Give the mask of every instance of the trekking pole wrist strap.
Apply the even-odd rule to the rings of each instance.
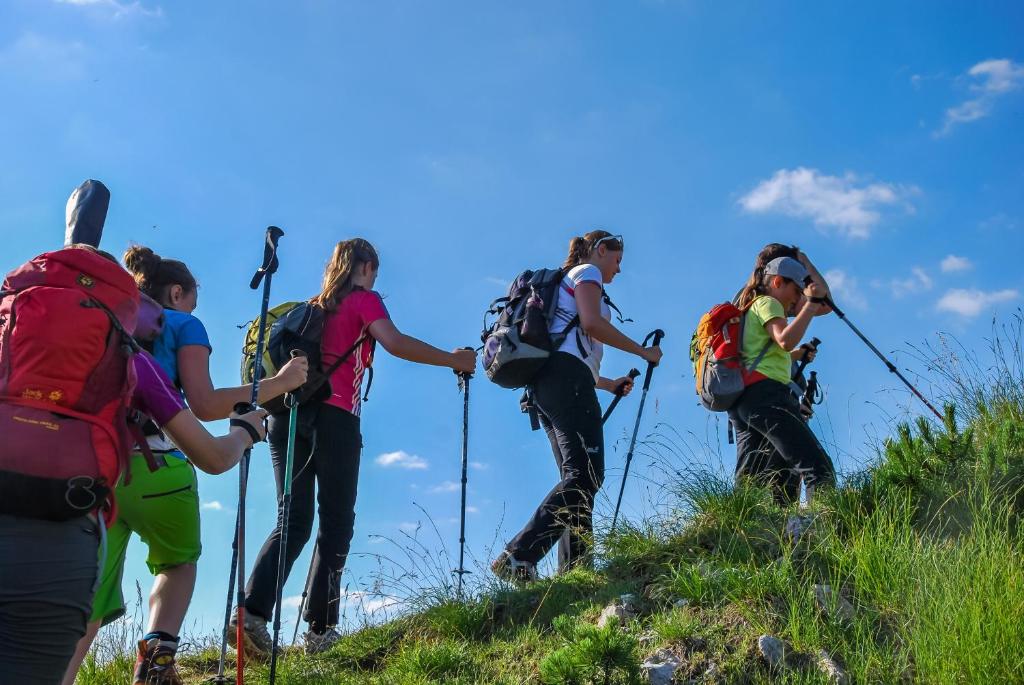
[[[244,420],[236,418],[232,418],[229,422],[231,428],[238,427],[245,429],[251,439],[253,446],[263,440],[256,428]]]

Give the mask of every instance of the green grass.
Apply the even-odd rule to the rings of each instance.
[[[634,685],[641,682],[640,663],[657,649],[669,649],[683,662],[677,678],[726,683],[825,683],[814,662],[822,649],[842,663],[854,683],[1024,683],[1024,398],[1023,364],[993,365],[997,374],[1017,373],[983,382],[947,368],[951,401],[942,425],[922,421],[895,427],[875,465],[815,500],[813,529],[794,544],[783,533],[788,512],[778,509],[764,490],[733,487],[732,483],[706,474],[690,475],[668,485],[674,499],[655,517],[622,525],[614,536],[599,535],[597,570],[578,570],[518,589],[487,580],[467,601],[456,601],[446,586],[418,598],[417,609],[392,622],[352,632],[328,653],[312,658],[290,649],[281,662],[280,683]],[[79,680],[84,685],[126,682],[131,659],[117,656],[117,644],[131,644],[122,633],[88,663]],[[791,646],[787,671],[771,673],[757,656],[756,639],[761,632],[777,635]],[[602,608],[628,592],[638,613],[623,625],[600,629],[594,624]],[[855,607],[849,622],[818,605],[813,587],[825,583]],[[215,668],[216,654],[211,648],[181,659],[187,682],[198,683]],[[267,682],[265,665],[250,668],[248,682]]]

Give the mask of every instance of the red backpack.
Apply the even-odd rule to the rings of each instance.
[[[127,431],[126,418],[135,380],[132,356],[138,348],[130,334],[136,326],[140,294],[132,277],[116,263],[90,250],[71,248],[43,254],[8,274],[0,291],[0,513],[53,520],[71,519],[112,503],[111,492],[120,475],[133,442]]]
[[[749,367],[744,364],[742,353],[742,340],[747,311],[730,302],[726,302],[715,306],[702,317],[691,339],[690,358],[693,363],[696,382],[696,390],[705,408],[714,411],[728,411],[748,386],[767,377],[755,370],[771,347],[770,340]]]

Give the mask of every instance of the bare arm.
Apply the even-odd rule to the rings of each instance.
[[[471,350],[457,350],[453,352],[447,352],[399,331],[391,319],[383,318],[371,323],[368,329],[371,336],[381,344],[387,352],[399,358],[412,362],[450,368],[470,373],[475,369],[475,353]]]
[[[210,374],[209,365],[210,349],[201,345],[187,345],[179,348],[177,355],[179,379],[190,408],[196,417],[203,421],[212,421],[226,418],[236,404],[250,402],[252,389],[251,384],[236,387],[214,388]],[[305,383],[308,362],[305,358],[291,360],[273,377],[262,380],[260,384],[259,401],[263,402],[278,396]]]
[[[200,470],[214,475],[226,472],[239,461],[244,451],[252,446],[252,441],[248,432],[242,427],[232,427],[227,435],[215,436],[208,432],[192,412],[184,408],[161,428],[181,450]],[[261,410],[242,416],[263,435],[262,420],[266,413]]]
[[[799,251],[798,254],[799,261],[805,266],[813,282],[817,284],[824,292],[827,297],[831,299],[831,292],[827,282],[823,276],[803,251]],[[827,314],[831,312],[831,308],[827,306],[821,306],[815,315],[819,316]]]
[[[601,309],[600,305],[602,292],[600,285],[593,282],[584,282],[577,285],[574,294],[580,319],[580,326],[586,334],[605,344],[628,353],[636,355],[650,362],[657,363],[661,357],[660,347],[645,348],[618,330],[612,323],[601,316]]]
[[[801,309],[797,316],[787,323],[786,319],[781,317],[773,318],[764,324],[766,330],[770,337],[789,353],[797,349],[818,309],[818,305],[812,303],[808,300]]]

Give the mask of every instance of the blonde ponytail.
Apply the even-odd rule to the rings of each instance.
[[[360,238],[356,238],[338,242],[325,269],[321,292],[310,301],[329,312],[334,310],[354,288],[352,280],[357,269],[366,263],[372,264],[374,268],[379,268],[379,258],[376,251],[368,241]]]

